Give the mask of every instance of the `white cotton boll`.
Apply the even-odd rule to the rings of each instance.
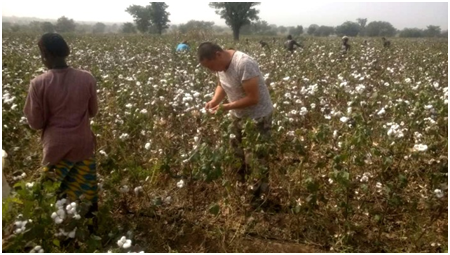
[[[144,147],[145,147],[146,150],[149,150],[151,146],[151,144],[150,143],[146,143]]]
[[[121,239],[118,240],[117,243],[120,248],[122,247],[126,240],[126,237],[124,236],[122,236]]]
[[[437,189],[436,190],[435,188],[434,193],[437,198],[442,198],[444,195],[442,191],[443,190]]]
[[[51,218],[54,219],[59,216],[57,214],[56,211],[55,213],[54,211],[51,215]]]
[[[126,240],[124,244],[123,243],[123,248],[126,249],[130,248],[132,244],[132,241],[130,240]]]
[[[364,174],[360,180],[360,182],[368,182],[368,178],[369,180],[368,176],[365,175]]]
[[[184,180],[179,180],[181,181],[177,182],[177,186],[178,188],[182,188],[186,185],[185,184]]]
[[[336,138],[338,134],[338,132],[339,131],[335,130],[333,132],[333,138]]]
[[[64,217],[65,215],[65,211],[63,209],[59,209],[57,212],[58,216],[60,217]]]
[[[142,114],[146,114],[149,112],[145,109],[143,109],[139,112]]]
[[[340,118],[340,121],[344,123],[346,123],[349,119],[350,118],[344,116]]]
[[[121,187],[120,190],[121,193],[127,193],[129,191],[129,187],[126,185],[125,185]]]
[[[68,234],[68,237],[71,238],[75,238],[76,232],[76,228],[77,230],[76,226],[75,229]]]
[[[81,216],[78,214],[76,214],[72,217],[77,220],[81,219]]]
[[[413,148],[413,151],[420,151],[422,152],[427,150],[428,148],[428,146],[424,144],[415,144]]]
[[[377,115],[381,115],[385,114],[385,110],[383,107],[381,110],[377,112]]]
[[[55,219],[55,223],[57,224],[61,224],[63,221],[64,220],[58,217]]]
[[[137,196],[140,192],[144,191],[143,190],[142,186],[139,186],[135,188],[134,191]]]

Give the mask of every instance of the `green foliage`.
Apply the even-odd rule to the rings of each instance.
[[[336,34],[340,36],[346,35],[347,36],[357,36],[361,29],[361,27],[358,23],[350,21],[347,21],[340,25],[335,28]]]
[[[233,31],[234,40],[237,41],[239,40],[240,29],[245,25],[249,24],[253,21],[258,19],[258,15],[259,11],[254,8],[256,6],[260,4],[256,2],[212,2],[208,5],[216,10],[216,14],[220,15],[221,18],[225,20],[225,22]]]
[[[365,31],[365,35],[370,37],[381,36],[393,36],[396,34],[396,30],[392,25],[391,23],[383,21],[371,21],[366,27]]]
[[[157,33],[161,35],[163,31],[169,27],[169,18],[170,13],[167,12],[168,5],[163,2],[153,2],[146,6],[133,5],[129,6],[126,10],[134,19],[137,29],[142,33],[150,32],[151,33]]]
[[[64,16],[58,18],[55,28],[58,33],[63,33],[74,32],[75,30],[76,25],[74,20],[72,19],[70,19]]]

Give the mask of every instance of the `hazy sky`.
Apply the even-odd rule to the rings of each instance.
[[[426,2],[335,2],[282,0],[284,1],[264,1],[257,7],[260,11],[260,18],[271,24],[288,26],[301,25],[306,27],[312,24],[335,26],[339,25],[348,20],[354,21],[358,18],[366,18],[370,21],[388,21],[398,29],[410,27],[424,28],[428,25],[438,25],[444,30],[448,28],[448,2],[430,3]],[[64,15],[77,21],[127,22],[132,22],[132,17],[124,10],[132,4],[141,5],[148,5],[150,1],[144,0],[101,1],[93,0],[76,0],[72,1],[56,0],[12,0],[2,2],[2,16],[34,17],[41,18],[56,19]],[[206,1],[168,1],[171,24],[177,24],[184,23],[192,19],[208,21],[213,21],[218,25],[226,25],[209,5]]]

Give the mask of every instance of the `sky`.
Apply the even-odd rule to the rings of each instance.
[[[300,25],[307,27],[312,24],[335,26],[339,25],[346,21],[354,21],[358,18],[367,18],[369,23],[373,21],[388,21],[397,29],[417,27],[424,28],[428,25],[439,25],[443,31],[448,29],[448,2],[349,2],[280,0],[278,1],[264,1],[256,8],[260,10],[260,18],[271,24],[275,24],[279,26],[293,26]],[[132,4],[145,6],[150,2],[146,0],[135,0],[109,1],[87,0],[67,1],[59,0],[15,0],[11,1],[2,1],[2,16],[33,17],[44,19],[57,19],[63,15],[76,21],[120,22],[133,22],[132,17],[124,10]],[[212,21],[217,25],[225,25],[225,23],[205,1],[167,1],[171,24],[181,24],[193,19],[197,20]]]

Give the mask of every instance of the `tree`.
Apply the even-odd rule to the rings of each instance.
[[[259,20],[255,22],[252,22],[250,27],[251,27],[252,34],[263,35],[275,35],[277,30],[273,31],[273,27],[269,26],[270,25],[266,22],[268,21]]]
[[[151,19],[150,15],[149,6],[143,7],[144,6],[134,5],[130,5],[126,10],[134,19],[135,24],[136,22],[136,28],[142,33],[147,33],[151,24]],[[129,25],[127,25],[127,30],[129,27]],[[124,25],[125,28],[125,24],[128,24],[126,22]]]
[[[163,31],[169,27],[170,20],[168,18],[170,14],[166,10],[169,6],[163,2],[151,2],[150,5],[145,6],[133,5],[129,6],[126,10],[134,19],[137,28],[141,33],[145,33],[150,31],[154,31],[159,34],[162,34]]]
[[[295,27],[291,27],[293,28],[289,29],[289,34],[291,34],[293,36],[298,36],[302,34],[303,34],[303,26],[297,26]]]
[[[98,22],[95,25],[94,23],[93,29],[93,33],[96,34],[101,34],[105,32],[106,26],[104,23]]]
[[[185,24],[181,24],[178,26],[178,30],[182,33],[187,33],[187,32],[196,30],[209,31],[213,30],[214,22],[213,22],[190,20]]]
[[[278,29],[278,30],[281,34],[285,34],[286,33],[288,29],[287,28],[283,26],[279,26]]]
[[[441,28],[438,26],[429,25],[425,31],[424,30],[424,35],[427,37],[438,37],[441,33]]]
[[[311,24],[308,28],[307,33],[310,35],[314,35],[314,34],[319,27],[317,24]]]
[[[360,35],[364,35],[365,28],[367,23],[367,18],[359,18],[358,17],[357,22],[360,26]]]
[[[322,36],[327,37],[334,33],[334,27],[328,26],[321,26],[315,31],[314,35],[317,36]]]
[[[61,33],[68,32],[74,32],[75,30],[76,25],[73,19],[68,19],[67,17],[63,16],[59,18],[56,23],[56,28],[57,32]]]
[[[409,37],[414,38],[423,37],[423,30],[416,28],[406,28],[399,32],[399,37]]]
[[[376,36],[394,36],[396,33],[396,29],[389,22],[379,21],[373,21],[368,24],[365,31],[366,35],[371,37]]]
[[[169,7],[168,6],[165,2],[151,2],[150,8],[150,12],[151,24],[156,28],[157,32],[161,35],[163,31],[169,27],[169,22],[170,22],[169,18],[168,18],[170,14],[165,10]]]
[[[129,22],[125,23],[124,23],[121,30],[123,34],[124,33],[137,33],[136,28],[133,23]]]
[[[344,36],[342,35],[349,36],[357,36],[360,30],[360,26],[358,23],[349,21],[347,21],[342,24],[342,25],[336,27],[335,30],[336,34],[340,36]]]
[[[55,30],[55,26],[50,22],[45,22],[41,23],[41,30],[45,33],[54,32]]]
[[[260,4],[256,2],[213,2],[208,5],[216,10],[216,14],[220,15],[222,19],[224,19],[227,25],[232,29],[233,33],[233,37],[235,41],[239,40],[240,29],[245,25],[250,23],[250,22],[258,20],[258,15],[259,11],[252,7]]]

